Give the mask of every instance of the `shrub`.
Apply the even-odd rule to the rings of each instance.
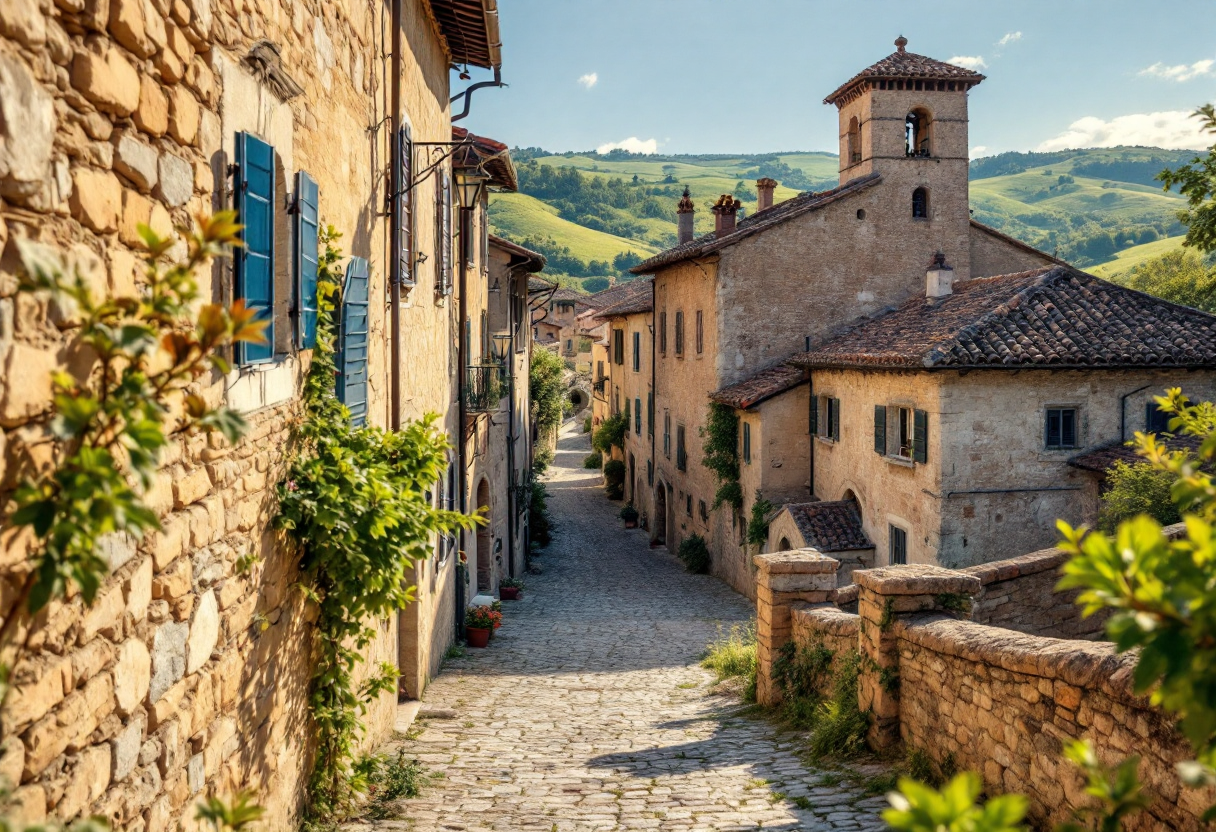
[[[586,457],[583,462],[583,467],[586,469],[598,469],[602,467],[603,461],[603,457],[600,451],[594,451]]]
[[[535,480],[531,485],[529,501],[529,525],[531,544],[537,548],[545,548],[551,541],[552,524],[547,509],[547,501],[548,493],[544,484]]]
[[[696,534],[694,534],[680,542],[676,556],[684,563],[686,570],[695,574],[703,574],[709,571],[711,564],[711,559],[708,547],[704,538]]]
[[[588,434],[592,432],[592,420],[591,416],[587,416],[584,420],[583,425],[583,432]]]
[[[534,449],[533,462],[532,470],[534,475],[538,477],[544,474],[554,459],[555,454],[553,448],[546,445],[540,445]]]
[[[623,496],[626,467],[623,461],[617,460],[610,460],[604,464],[605,488],[609,499],[621,499]]]
[[[763,497],[758,490],[752,507],[751,514],[747,529],[747,543],[762,546],[767,542],[768,528],[768,516],[777,506]]]
[[[699,430],[704,440],[702,464],[714,473],[718,483],[713,505],[715,509],[725,502],[737,510],[743,506],[742,490],[739,484],[738,427],[738,417],[734,408],[711,401],[706,425]]]
[[[635,522],[639,519],[639,514],[632,504],[633,503],[628,503],[620,510],[619,514],[620,518],[628,522]]]
[[[547,436],[560,424],[566,402],[566,386],[563,381],[565,367],[563,361],[554,353],[546,349],[536,349],[532,351],[529,370],[530,396],[534,408],[535,422],[539,435]]]
[[[1098,525],[1104,533],[1113,533],[1120,523],[1141,514],[1146,514],[1164,526],[1180,521],[1180,511],[1171,498],[1171,488],[1178,478],[1168,471],[1162,471],[1145,462],[1130,464],[1119,461],[1107,473],[1108,490],[1102,496]]]
[[[744,700],[755,701],[757,670],[758,665],[756,633],[754,623],[746,626],[734,625],[726,634],[719,630],[719,637],[708,646],[706,654],[701,661],[701,666],[715,672],[718,682],[734,678],[741,678],[745,681]]]
[[[623,412],[621,412],[603,419],[598,429],[592,434],[592,447],[606,455],[611,453],[612,446],[623,449],[624,437],[628,429],[628,423]]]
[[[845,759],[857,756],[866,748],[865,739],[869,724],[869,715],[860,711],[858,703],[858,686],[862,657],[858,650],[850,650],[841,657],[833,680],[833,688],[831,698],[821,704],[810,739],[810,749],[817,757],[831,757]]]

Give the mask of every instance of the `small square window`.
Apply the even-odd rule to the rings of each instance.
[[[1170,432],[1169,423],[1172,417],[1172,414],[1162,411],[1154,401],[1147,404],[1146,413],[1146,424],[1145,433],[1161,434]]]
[[[1046,410],[1045,425],[1045,444],[1047,449],[1071,449],[1077,447],[1077,408],[1050,408]]]
[[[889,550],[890,564],[907,564],[907,534],[905,530],[893,525],[889,525]]]

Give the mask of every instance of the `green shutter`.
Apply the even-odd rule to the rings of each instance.
[[[920,410],[914,410],[914,419],[913,460],[919,463],[927,463],[927,412]]]
[[[818,397],[812,394],[810,398],[810,434],[816,437],[819,433],[819,416]]]
[[[318,306],[319,196],[318,184],[305,171],[298,171],[296,177],[296,202],[294,258],[296,302],[298,314],[297,345],[304,350],[315,347]]]
[[[367,394],[368,376],[368,330],[369,278],[368,261],[359,257],[352,257],[347,267],[343,290],[340,322],[338,366],[339,374],[337,389],[338,398],[350,412],[352,424],[359,426],[365,425],[368,412]]]
[[[274,353],[274,254],[275,176],[274,148],[247,133],[236,133],[235,151],[236,165],[235,201],[239,221],[243,226],[241,237],[244,245],[235,249],[235,296],[244,300],[246,307],[256,311],[257,319],[269,322],[265,332],[266,342],[258,344],[240,343],[236,345],[237,362],[241,364],[263,363],[272,360]]]
[[[832,430],[832,440],[840,441],[840,400],[834,398],[829,400],[832,414],[831,422]]]
[[[647,432],[648,436],[653,436],[654,432],[654,396],[653,391],[648,393],[647,404]]]
[[[630,431],[631,425],[631,401],[627,398],[625,401],[625,409],[624,413],[625,417],[625,430],[627,434]]]
[[[887,454],[886,426],[886,407],[881,405],[874,406],[874,449],[876,453],[883,455]]]

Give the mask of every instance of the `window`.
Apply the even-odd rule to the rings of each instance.
[[[295,233],[294,238],[295,305],[298,317],[296,340],[298,348],[307,349],[315,348],[318,307],[318,267],[319,189],[316,182],[304,170],[296,173]]]
[[[654,464],[653,460],[647,460],[647,484],[652,487],[654,483]]]
[[[687,516],[692,517],[692,501],[693,499],[691,494],[687,494],[685,498],[685,507]]]
[[[630,428],[631,418],[631,401],[628,399],[625,400],[625,431],[628,432]]]
[[[706,502],[703,499],[698,501],[698,508],[700,517],[703,522],[707,522],[709,516]]]
[[[674,351],[676,356],[682,356],[684,351],[683,311],[677,311],[675,316]]]
[[[634,403],[634,422],[635,426],[634,431],[636,435],[641,436],[642,428],[642,413],[641,398],[635,398]]]
[[[742,453],[743,461],[747,464],[751,464],[751,436],[750,423],[744,422],[742,428]]]
[[[918,108],[907,114],[905,121],[905,150],[906,156],[927,157],[931,156],[930,128],[931,124],[931,116],[926,110]]]
[[[695,317],[695,346],[697,354],[702,354],[704,347],[704,337],[703,318],[702,311],[698,310]]]
[[[849,122],[846,145],[847,158],[847,164],[852,165],[861,162],[862,158],[860,140],[859,123],[857,117],[852,117]]]
[[[567,339],[566,346],[566,354],[573,354],[573,343],[572,339]]]
[[[667,349],[666,313],[664,309],[659,316],[659,353],[665,356]]]
[[[1160,410],[1155,402],[1149,402],[1146,406],[1146,425],[1145,432],[1159,434],[1170,432],[1169,422],[1173,415]]]
[[[927,412],[903,406],[888,406],[876,405],[874,417],[874,448],[876,453],[921,463],[927,462],[927,439],[928,417]]]
[[[460,210],[458,232],[460,244],[460,253],[466,266],[470,268],[474,266],[473,224],[473,210]]]
[[[907,534],[905,530],[893,525],[889,525],[889,564],[907,564]]]
[[[401,284],[406,287],[415,286],[413,254],[413,192],[409,185],[413,175],[412,154],[412,141],[409,127],[402,127],[398,135],[398,151],[400,162],[397,190],[398,195],[397,202],[399,236],[397,246],[397,255],[399,259]]]
[[[840,403],[838,399],[827,396],[813,396],[811,400],[811,433],[821,438],[836,441],[840,440]]]
[[[452,231],[451,224],[452,210],[450,174],[445,170],[440,172],[436,190],[435,246],[436,250],[436,292],[441,295],[450,295],[452,291]]]
[[[670,458],[671,454],[670,441],[671,423],[670,414],[665,411],[664,416],[663,445],[663,453],[666,458]]]
[[[654,393],[649,391],[647,401],[647,435],[652,437],[654,433]]]
[[[342,294],[338,338],[338,353],[335,357],[338,371],[336,397],[349,409],[352,424],[359,427],[365,424],[368,411],[367,400],[368,370],[368,338],[369,278],[368,261],[359,257],[351,257],[347,265]]]
[[[604,361],[597,361],[596,380],[598,382],[602,381],[605,377],[604,368]]]
[[[641,332],[633,332],[632,337],[633,361],[632,368],[634,372],[640,372],[641,366]]]
[[[677,428],[676,441],[677,469],[683,471],[687,471],[687,456],[685,444],[685,427],[680,424]]]
[[[612,350],[613,354],[612,359],[613,363],[620,365],[624,365],[624,334],[623,330],[617,330],[613,329],[613,346]]]
[[[236,344],[236,361],[241,364],[265,363],[273,359],[275,338],[273,329],[275,256],[274,248],[276,195],[275,178],[275,153],[273,147],[247,133],[236,133],[236,167],[235,200],[239,221],[243,226],[241,237],[244,245],[234,249],[235,297],[244,300],[247,308],[256,311],[256,318],[269,323],[265,331],[266,341],[260,344],[240,343]]]
[[[1077,410],[1073,408],[1050,408],[1046,410],[1045,441],[1046,449],[1068,449],[1077,447]]]
[[[918,219],[928,219],[928,190],[923,187],[919,187],[914,190],[912,198],[912,217]]]

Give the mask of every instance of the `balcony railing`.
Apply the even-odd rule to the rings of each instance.
[[[469,412],[488,412],[497,410],[501,400],[508,392],[505,365],[500,363],[469,365],[466,372],[466,387],[465,391],[466,407]]]

